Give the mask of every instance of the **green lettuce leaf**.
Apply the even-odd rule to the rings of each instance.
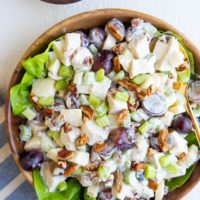
[[[29,96],[30,84],[26,83],[21,83],[12,87],[10,91],[10,99],[12,108],[14,115],[20,115],[26,108],[31,107],[32,107],[32,105],[29,100]]]
[[[45,64],[48,60],[49,56],[48,55],[49,51],[53,45],[55,43],[51,42],[48,46],[46,50],[44,52],[33,57],[31,57],[27,59],[22,62],[22,65],[27,72],[31,75],[37,78],[44,78],[46,76],[47,70],[45,68]]]
[[[175,190],[175,189],[180,187],[184,185],[191,175],[194,170],[196,166],[196,164],[193,165],[189,168],[187,170],[185,175],[171,179],[170,181],[166,181],[165,183],[166,187],[167,185],[170,192],[171,191]]]
[[[34,81],[34,76],[33,76],[30,74],[26,72],[23,77],[21,81],[21,83],[26,83],[32,85],[33,79]]]
[[[39,200],[81,200],[81,190],[82,188],[78,181],[76,179],[72,178],[66,181],[68,186],[66,190],[64,191],[49,192],[44,183],[40,175],[39,170],[35,170],[34,169],[33,174],[34,185],[38,199]]]
[[[197,146],[199,146],[195,133],[192,131],[185,137],[185,139],[188,143],[188,146],[191,146],[193,144]]]
[[[166,34],[171,35],[175,37],[183,47],[185,50],[188,56],[188,58],[190,62],[191,76],[195,75],[194,74],[194,58],[192,53],[187,47],[184,43],[181,37],[175,33],[170,31],[167,31],[159,30],[156,34],[157,37],[159,37]]]

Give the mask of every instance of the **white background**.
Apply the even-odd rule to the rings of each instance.
[[[187,36],[200,48],[200,0],[83,0],[75,4],[67,5],[53,5],[42,2],[38,0],[0,0],[0,95],[5,93],[11,75],[18,61],[23,53],[33,41],[47,29],[56,23],[63,19],[78,13],[99,8],[127,8],[145,12],[165,20],[166,21],[173,25]],[[199,199],[198,194],[198,190],[200,190],[200,183],[193,189],[194,190],[183,199],[188,200],[195,200]]]

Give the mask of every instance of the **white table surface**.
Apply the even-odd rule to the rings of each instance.
[[[53,5],[42,2],[38,0],[0,0],[0,95],[5,95],[9,80],[14,69],[22,54],[33,41],[48,28],[61,20],[78,13],[99,8],[126,8],[146,12],[162,19],[173,25],[187,36],[200,48],[200,4],[200,0],[124,0],[84,0],[75,4],[67,5]],[[196,200],[200,199],[198,195],[198,190],[200,190],[200,182],[183,200]]]

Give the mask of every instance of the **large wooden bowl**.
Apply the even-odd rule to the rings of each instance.
[[[160,29],[173,31],[182,37],[184,42],[187,46],[193,53],[195,59],[195,63],[196,71],[200,71],[200,53],[193,43],[173,27],[165,22],[159,19],[144,13],[134,11],[130,10],[118,9],[103,9],[84,13],[71,17],[62,21],[51,28],[44,33],[34,42],[32,44],[24,54],[16,68],[12,76],[9,86],[7,94],[6,109],[6,117],[7,135],[11,150],[14,158],[21,171],[29,182],[32,183],[32,178],[31,173],[24,171],[21,167],[19,163],[19,156],[23,151],[23,145],[19,143],[18,134],[18,127],[22,120],[22,119],[13,115],[10,104],[9,92],[11,87],[16,84],[19,83],[24,73],[24,71],[21,66],[21,62],[29,56],[33,56],[41,52],[46,48],[48,43],[56,38],[57,38],[67,32],[75,31],[81,29],[85,30],[89,29],[93,27],[105,25],[108,20],[112,18],[118,18],[125,22],[129,23],[132,18],[138,17],[142,18],[146,21],[150,22]],[[195,170],[190,178],[184,186],[168,194],[164,199],[172,200],[176,200],[181,198],[193,188],[197,184],[200,179],[200,161]]]

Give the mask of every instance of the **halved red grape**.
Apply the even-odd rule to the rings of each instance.
[[[105,28],[107,32],[109,32],[116,40],[120,42],[121,41],[124,39],[125,35],[125,29],[124,25],[121,20],[115,18],[111,20],[106,24],[106,28]]]
[[[100,48],[102,45],[106,37],[106,33],[103,29],[96,27],[98,28],[94,28],[90,29],[89,36],[90,43],[93,44],[98,48]]]
[[[77,31],[77,33],[80,33],[81,37],[81,46],[85,47],[89,46],[90,41],[88,35],[86,34],[82,31]]]
[[[188,91],[188,96],[190,100],[191,101],[195,103],[200,103],[200,80],[196,80],[198,81],[194,81],[189,84]]]
[[[112,60],[114,56],[114,55],[111,51],[107,50],[103,50],[99,52],[98,53],[94,58],[94,63],[92,69],[95,72],[99,70],[100,69],[104,69],[105,73],[108,74],[111,70],[113,66],[113,64]]]
[[[131,129],[123,127],[118,127],[120,128],[117,128],[112,131],[111,132],[109,136],[110,141],[120,150],[125,150],[129,149],[133,147],[135,143],[135,133],[133,129]]]
[[[192,122],[188,117],[182,115],[175,117],[175,119],[173,121],[172,126],[177,132],[185,134],[190,132],[192,129]]]
[[[21,156],[20,163],[21,165],[24,170],[30,171],[38,167],[44,160],[44,156],[43,152],[42,152],[38,150],[32,150],[28,152],[22,157]]]
[[[143,107],[147,113],[151,116],[160,116],[164,115],[167,110],[167,104],[165,98],[161,95],[156,93],[152,95],[147,97],[142,103]]]

